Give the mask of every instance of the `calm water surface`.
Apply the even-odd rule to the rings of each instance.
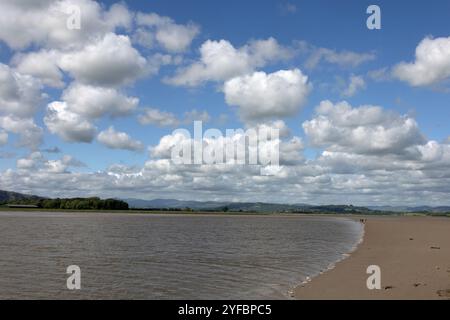
[[[100,213],[70,213],[0,212],[0,299],[224,299],[284,299],[289,297],[288,292],[308,276],[314,276],[338,260],[356,245],[362,234],[362,227],[357,223],[346,219],[281,216],[215,216],[136,215]],[[66,268],[70,265],[78,265],[81,269],[82,290],[78,291],[69,291],[66,286]]]

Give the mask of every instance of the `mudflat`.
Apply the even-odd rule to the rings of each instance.
[[[310,282],[296,288],[294,294],[297,299],[450,299],[450,218],[424,217],[408,217],[366,217],[364,239],[355,251],[347,258],[338,263],[336,267],[315,278]],[[381,275],[381,289],[368,290],[367,279],[372,275],[367,273],[367,268],[372,265],[380,266]]]

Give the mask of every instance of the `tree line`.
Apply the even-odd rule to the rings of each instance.
[[[128,203],[121,200],[113,199],[101,199],[97,197],[93,197],[89,198],[67,198],[45,199],[34,200],[28,199],[5,203],[6,204],[34,205],[35,205],[39,208],[46,209],[77,210],[128,210],[129,208]]]

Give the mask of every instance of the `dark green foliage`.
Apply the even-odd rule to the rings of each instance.
[[[128,210],[129,208],[127,203],[123,201],[114,199],[107,199],[103,200],[97,197],[93,197],[91,198],[75,198],[59,199],[61,198],[53,199],[41,199],[37,200],[31,199],[26,199],[15,201],[10,201],[9,204],[28,204],[36,205],[40,208],[45,209],[76,210]]]
[[[87,210],[128,210],[128,204],[124,201],[113,199],[107,199],[103,200],[97,197],[88,198],[56,199],[47,199],[39,201],[38,206],[45,209]]]

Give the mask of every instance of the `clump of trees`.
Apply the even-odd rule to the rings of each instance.
[[[113,199],[101,199],[97,197],[93,197],[89,198],[61,198],[51,199],[27,200],[8,202],[8,204],[30,204],[38,206],[39,208],[46,209],[74,210],[128,210],[129,208],[128,203],[121,200]]]
[[[40,200],[37,205],[41,208],[46,209],[87,210],[128,210],[129,208],[128,203],[121,200],[111,199],[107,199],[103,200],[97,197],[93,197],[91,198],[81,198],[59,199],[61,198],[53,199],[48,199]]]

